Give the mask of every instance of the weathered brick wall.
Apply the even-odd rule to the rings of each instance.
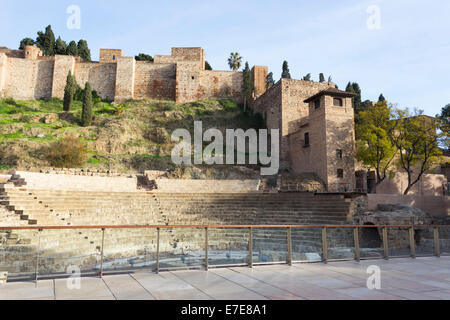
[[[205,57],[204,50],[201,48],[198,47],[194,48],[172,48],[171,51],[171,56],[175,58],[178,61],[197,61],[198,68],[201,70],[204,70],[205,62]]]
[[[200,99],[211,98],[211,99],[218,98],[231,98],[235,99],[238,103],[242,103],[243,100],[242,95],[242,90],[243,78],[241,72],[223,71],[201,71],[200,74],[200,79],[196,97]]]
[[[80,62],[75,65],[75,77],[78,84],[83,88],[88,81],[91,85],[93,90],[97,91],[100,96],[104,98],[114,99],[115,94],[116,74],[116,63],[102,63],[102,64],[95,62]]]
[[[151,98],[165,100],[175,100],[176,70],[176,64],[156,64],[151,62],[141,61],[137,61],[135,69],[134,96],[135,99]]]
[[[64,95],[64,90],[68,73],[71,72],[73,75],[75,71],[75,58],[72,56],[60,55],[56,55],[55,58],[54,69],[53,74],[52,97],[56,97],[62,99],[63,99]]]
[[[188,61],[177,62],[176,69],[176,101],[180,103],[184,103],[186,102],[200,100],[200,94],[198,90],[200,81],[200,70],[197,69],[197,62]]]
[[[342,98],[343,102],[343,106],[333,106],[333,97],[329,96],[325,96],[326,126],[326,139],[327,154],[326,152],[327,163],[328,187],[329,191],[347,191],[352,190],[355,186],[355,157],[354,118],[354,112],[351,98]],[[343,169],[343,178],[337,178],[337,169]],[[342,159],[338,159],[336,149],[342,150]]]
[[[118,57],[122,57],[123,55],[123,53],[121,49],[100,49],[99,62],[102,63],[114,63],[116,62]]]
[[[1,98],[4,94],[6,82],[7,74],[7,67],[8,59],[5,53],[1,53],[0,51],[0,96]]]
[[[134,92],[135,70],[135,66],[136,62],[134,57],[120,57],[117,62],[116,77],[115,96],[114,100],[118,101],[122,101],[134,98]]]
[[[251,71],[254,87],[254,91],[255,97],[258,97],[263,94],[266,90],[266,86],[268,71],[268,67],[264,66],[254,66]]]
[[[54,61],[50,60],[33,60],[12,58],[8,58],[7,67],[7,78],[5,86],[5,95],[13,97],[16,99],[31,99],[50,98],[52,91],[52,82],[54,65]]]

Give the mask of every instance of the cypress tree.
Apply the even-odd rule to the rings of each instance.
[[[271,72],[269,72],[266,78],[266,89],[270,88],[275,83],[273,77],[273,73]]]
[[[208,62],[208,61],[205,60],[205,70],[213,70],[211,66]]]
[[[78,56],[78,49],[77,45],[75,41],[71,41],[68,46],[66,52],[67,55]]]
[[[67,45],[65,41],[63,41],[59,36],[55,44],[55,54],[64,55],[66,55],[67,49]]]
[[[87,81],[83,92],[83,98],[82,111],[81,122],[82,126],[87,126],[91,125],[92,119],[92,104],[93,106],[92,97],[92,90],[91,85]]]
[[[86,40],[79,40],[77,47],[78,49],[78,54],[83,60],[87,61],[91,61],[90,48],[89,50],[88,45]]]
[[[282,67],[282,73],[281,77],[284,78],[291,79],[291,76],[289,71],[288,62],[286,61],[284,61]]]
[[[356,94],[358,95],[353,98],[353,106],[356,114],[360,112],[361,110],[361,90],[358,84],[358,83],[355,82],[353,83],[352,84],[355,95]]]
[[[44,44],[43,42],[44,50],[44,55],[49,56],[54,56],[55,54],[55,37],[50,25],[48,25],[45,30],[44,39]]]
[[[303,77],[303,80],[307,81],[311,81],[311,74],[309,73]]]
[[[320,73],[319,76],[319,82],[323,83],[324,81],[325,83],[325,78],[323,73]]]
[[[386,101],[385,96],[384,98],[383,94],[380,94],[379,99],[378,97],[378,102],[381,102]]]
[[[37,37],[35,42],[36,46],[40,48],[43,53],[44,53],[45,49],[45,35],[42,31],[38,31],[37,33]]]
[[[74,82],[74,78],[71,73],[70,70],[69,72],[66,79],[66,83],[64,91],[63,110],[66,112],[68,112],[72,103],[74,94],[74,86],[75,88]]]

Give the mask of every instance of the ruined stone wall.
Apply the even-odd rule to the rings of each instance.
[[[83,88],[84,88],[86,82],[90,83],[93,90],[97,91],[98,95],[104,98],[114,99],[115,93],[116,71],[116,63],[102,63],[102,64],[95,62],[80,62],[75,65],[75,77],[78,84]]]
[[[175,100],[176,72],[176,64],[157,64],[145,61],[137,61],[135,69],[134,97],[136,99],[150,98],[164,100]]]
[[[9,96],[18,99],[32,99],[51,98],[53,77],[54,61],[45,59],[34,60],[11,58],[7,58],[7,77],[5,81],[5,96]]]

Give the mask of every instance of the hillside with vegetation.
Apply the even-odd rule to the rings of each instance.
[[[223,131],[227,128],[262,128],[262,120],[244,109],[231,99],[207,100],[183,104],[167,101],[146,100],[142,101],[128,101],[118,105],[95,98],[92,110],[92,123],[88,126],[81,126],[82,101],[73,101],[68,112],[63,111],[63,101],[58,99],[23,101],[15,101],[11,99],[0,100],[0,172],[8,172],[13,169],[26,170],[38,170],[49,167],[80,168],[93,171],[103,171],[136,173],[151,169],[160,170],[167,170],[175,167],[170,158],[171,150],[175,143],[170,140],[171,132],[177,128],[185,128],[193,132],[194,120],[202,120],[204,130],[214,127]]]

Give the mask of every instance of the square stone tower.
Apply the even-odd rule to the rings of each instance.
[[[352,105],[352,98],[354,94],[345,92],[334,88],[328,88],[303,101],[309,105],[309,116],[303,120],[298,131],[290,135],[289,139],[290,149],[291,165],[296,172],[315,172],[325,184],[329,192],[353,191],[355,187],[355,161],[354,128],[354,113]]]

